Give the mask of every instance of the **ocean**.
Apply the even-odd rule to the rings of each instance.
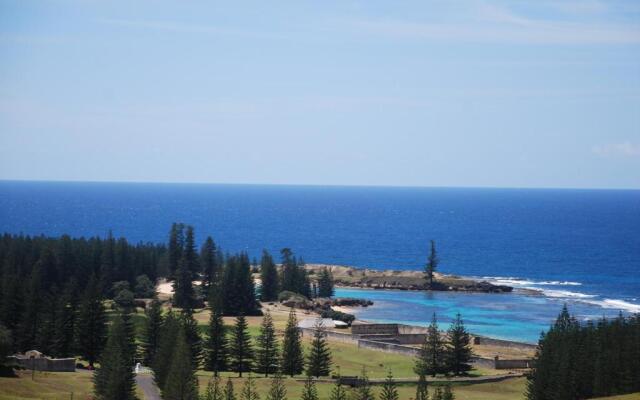
[[[109,230],[132,241],[166,242],[171,223],[178,221],[193,225],[200,243],[209,234],[227,251],[246,251],[257,258],[264,247],[275,254],[283,247],[289,247],[308,263],[325,263],[384,269],[422,269],[426,259],[429,240],[435,239],[441,262],[440,272],[477,277],[522,288],[533,288],[541,291],[542,296],[528,296],[518,293],[507,295],[434,294],[340,289],[339,294],[372,297],[377,305],[358,312],[360,318],[426,324],[435,310],[445,324],[458,310],[476,333],[532,342],[557,314],[565,302],[580,319],[640,311],[640,190],[588,190],[356,187],[318,186],[25,182],[0,181],[0,231],[36,235],[105,236]]]

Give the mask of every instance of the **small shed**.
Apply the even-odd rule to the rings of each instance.
[[[24,353],[24,358],[30,359],[35,358],[41,358],[44,356],[43,353],[40,352],[36,350],[29,350]]]

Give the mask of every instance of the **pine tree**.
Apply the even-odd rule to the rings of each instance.
[[[209,380],[205,394],[202,400],[223,400],[223,390],[221,386],[220,377],[216,376]]]
[[[233,384],[230,378],[228,378],[223,392],[223,399],[226,400],[236,400],[236,396],[235,396]]]
[[[171,364],[179,330],[181,329],[180,322],[173,312],[171,310],[165,318],[160,334],[159,341],[159,345],[153,360],[152,366],[154,373],[155,381],[158,387],[163,388],[170,370],[169,369]]]
[[[272,257],[266,250],[263,250],[262,257],[260,262],[261,284],[260,296],[262,301],[265,302],[273,301],[277,300],[279,291],[278,282],[278,273]]]
[[[143,354],[143,361],[144,365],[152,365],[156,353],[160,343],[160,336],[163,324],[162,307],[160,301],[156,298],[154,298],[151,303],[150,307],[146,311],[146,318],[145,322],[142,342]]]
[[[448,331],[448,337],[446,351],[446,358],[447,370],[451,372],[455,375],[459,375],[472,369],[470,363],[472,355],[472,352],[470,344],[470,336],[465,328],[460,314],[458,313],[454,322],[450,327]]]
[[[325,266],[320,272],[318,279],[318,297],[333,297],[335,292],[334,289],[334,283],[332,273]]]
[[[195,304],[195,293],[192,282],[192,276],[187,259],[184,256],[180,261],[175,274],[175,280],[173,284],[174,293],[173,300],[173,306],[188,310],[192,310]]]
[[[202,360],[202,340],[199,334],[197,321],[195,320],[191,311],[189,310],[183,310],[181,313],[181,322],[184,329],[186,339],[190,349],[190,355],[194,369],[197,370]]]
[[[235,325],[233,328],[229,354],[231,369],[242,377],[242,372],[251,371],[253,359],[253,350],[247,324],[246,319],[242,314],[236,318]]]
[[[330,400],[347,400],[348,396],[347,397],[347,392],[344,387],[343,387],[339,376],[334,386],[332,389],[330,396]]]
[[[92,366],[97,360],[104,346],[106,337],[106,315],[102,299],[101,290],[97,278],[92,275],[85,289],[83,297],[79,307],[77,319],[76,330],[77,346],[79,354]]]
[[[42,295],[41,270],[40,263],[37,263],[32,270],[26,289],[24,309],[17,329],[16,341],[20,350],[26,351],[36,346],[38,340],[38,336],[44,317],[42,310],[43,300]]]
[[[216,284],[210,287],[209,300],[210,316],[207,333],[207,340],[205,344],[205,370],[212,371],[216,377],[220,371],[226,370],[228,354],[227,347],[228,343],[226,335],[226,331],[223,318],[222,301],[221,295]]]
[[[318,392],[312,377],[308,375],[305,381],[305,382],[301,397],[301,400],[318,400]]]
[[[438,386],[437,386],[434,391],[434,392],[432,396],[432,400],[443,400],[443,394],[442,389]]]
[[[200,262],[203,274],[202,286],[203,290],[208,290],[212,285],[216,284],[221,277],[221,266],[219,263],[218,250],[216,245],[212,238],[208,236],[201,249]]]
[[[299,275],[297,263],[290,248],[284,248],[281,250],[282,266],[282,281],[280,286],[282,291],[299,292],[299,286],[298,284],[299,280],[298,275]]]
[[[431,239],[430,244],[430,253],[428,257],[427,263],[425,267],[425,277],[429,283],[429,288],[432,288],[433,284],[433,277],[439,263],[435,246],[435,241]]]
[[[260,397],[257,391],[255,383],[250,375],[245,381],[241,394],[240,399],[243,400],[259,400]]]
[[[393,378],[392,372],[389,369],[387,377],[382,387],[382,390],[380,394],[380,400],[399,400],[399,395],[397,390],[397,386],[395,381]]]
[[[77,289],[74,279],[71,279],[67,285],[61,297],[57,300],[56,305],[53,345],[52,353],[55,357],[64,358],[74,356],[74,343],[75,319],[77,308],[76,300],[74,294]]]
[[[263,318],[260,330],[260,333],[257,339],[257,348],[256,371],[264,374],[265,376],[276,371],[278,366],[278,346],[273,320],[270,313],[268,311]]]
[[[198,382],[196,377],[190,352],[190,348],[183,326],[178,327],[178,333],[174,351],[172,356],[166,381],[162,389],[163,400],[198,400]]]
[[[297,326],[297,320],[295,312],[293,308],[290,312],[284,335],[282,359],[282,367],[281,367],[283,374],[292,376],[299,374],[303,371],[304,360],[301,343],[300,332]]]
[[[168,264],[170,276],[173,277],[177,271],[179,263],[182,258],[182,254],[184,245],[184,224],[173,223],[171,228],[169,241],[168,252]]]
[[[191,226],[187,226],[185,239],[182,257],[186,265],[186,269],[190,272],[191,280],[195,279],[200,270],[199,260],[196,249],[194,232],[194,228]]]
[[[426,337],[415,363],[414,371],[419,375],[430,375],[434,376],[438,373],[445,372],[445,350],[443,342],[439,332],[435,312],[432,317],[432,321],[428,328]]]
[[[266,398],[266,400],[286,400],[286,393],[287,393],[283,378],[281,374],[277,373],[272,379],[270,388]]]
[[[130,353],[129,344],[131,339],[122,316],[117,315],[114,320],[110,330],[105,350],[100,360],[100,367],[96,372],[94,376],[95,391],[97,399],[102,400],[124,400],[135,399],[135,380],[130,358]]]
[[[322,324],[321,320],[316,323],[310,350],[307,359],[307,374],[310,376],[320,377],[329,375],[332,361],[331,360],[331,353],[326,340],[326,334],[324,326]]]
[[[360,381],[355,391],[353,399],[356,400],[374,400],[375,398],[372,391],[371,386],[364,366],[361,373]]]
[[[428,400],[429,396],[428,395],[428,386],[425,375],[424,374],[420,374],[419,376],[419,380],[416,389],[416,393],[415,400]]]
[[[442,400],[455,400],[455,398],[451,385],[446,385],[444,388],[444,390],[442,396]]]

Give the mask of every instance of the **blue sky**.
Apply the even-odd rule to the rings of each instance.
[[[159,1],[0,1],[0,179],[376,185],[640,188],[640,2],[634,1],[296,1],[271,2]]]

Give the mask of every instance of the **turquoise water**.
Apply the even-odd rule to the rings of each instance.
[[[570,300],[549,298],[542,295],[538,296],[526,295],[518,292],[505,294],[407,291],[337,288],[336,295],[342,297],[366,298],[374,301],[374,306],[353,308],[353,313],[360,319],[375,322],[400,323],[412,325],[426,326],[431,322],[432,314],[436,313],[440,327],[445,330],[457,313],[461,314],[468,330],[473,333],[496,338],[532,343],[536,343],[541,332],[548,329],[550,321],[556,318],[563,304],[567,303],[572,313],[582,320],[600,318],[604,315],[615,316],[617,311]]]

